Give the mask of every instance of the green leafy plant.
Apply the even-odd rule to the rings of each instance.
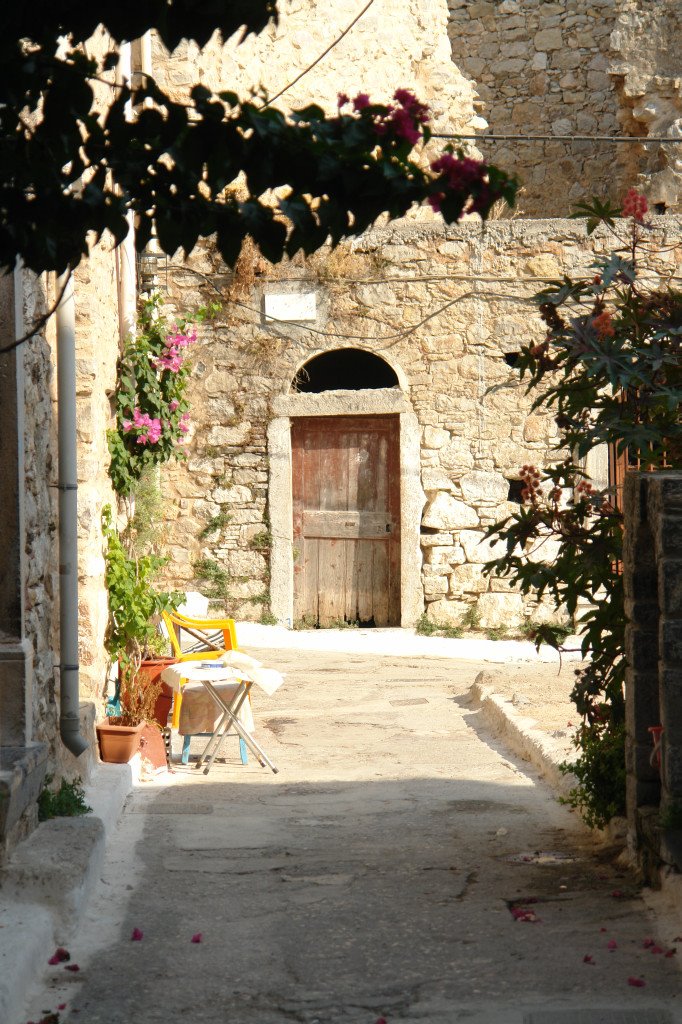
[[[199,532],[199,539],[203,540],[207,538],[212,534],[220,531],[226,527],[232,520],[232,514],[222,511],[216,515],[210,518],[203,529]]]
[[[592,264],[592,273],[581,280],[567,277],[551,283],[535,297],[546,328],[544,341],[523,346],[514,367],[534,395],[532,407],[552,414],[561,432],[558,461],[542,470],[528,464],[521,469],[524,502],[512,516],[490,528],[487,534],[505,545],[505,554],[487,564],[486,571],[510,578],[523,593],[545,594],[572,619],[586,606],[576,623],[582,634],[581,650],[588,663],[577,672],[572,697],[582,721],[574,738],[579,757],[570,767],[580,782],[570,799],[591,825],[603,825],[612,815],[623,813],[625,794],[624,747],[624,598],[621,572],[623,526],[617,493],[596,490],[579,461],[597,446],[607,445],[626,466],[682,469],[682,425],[679,412],[682,395],[682,293],[667,286],[647,284],[641,272],[658,247],[654,228],[644,222],[646,199],[631,188],[620,210],[602,202],[583,205],[580,214],[588,217],[588,232],[602,223],[615,239],[615,251]],[[561,638],[555,627],[543,626],[536,630],[535,642],[560,648]]]
[[[464,629],[473,631],[480,629],[480,615],[475,604],[471,604],[462,617],[461,621],[461,625]]]
[[[486,637],[491,640],[497,641],[509,638],[509,628],[501,626],[499,627],[487,627],[485,630]]]
[[[121,707],[128,718],[137,718],[137,721],[125,721],[121,724],[136,724],[143,721],[149,687],[139,687],[138,676],[141,661],[151,653],[158,653],[158,638],[157,621],[162,612],[176,608],[184,598],[183,593],[160,591],[155,584],[158,574],[168,560],[156,554],[134,556],[128,555],[120,536],[114,527],[110,505],[104,507],[102,515],[103,534],[106,542],[105,559],[105,581],[108,592],[109,620],[105,643],[110,656],[119,662]]]
[[[225,599],[228,595],[228,590],[231,579],[230,573],[216,560],[207,557],[203,557],[194,561],[193,568],[195,578],[199,583],[204,594],[211,599]]]
[[[424,611],[415,625],[415,631],[418,635],[429,636],[437,636],[454,639],[463,637],[463,629],[459,626],[453,626],[434,622],[429,619]]]
[[[264,608],[261,614],[260,620],[261,624],[266,625],[277,625],[279,620],[277,618],[270,609]]]
[[[77,778],[72,781],[62,779],[58,790],[51,787],[55,776],[48,774],[45,778],[43,787],[38,795],[38,818],[41,822],[56,817],[69,816],[80,816],[91,812],[92,808],[85,803],[84,791],[81,778]]]
[[[272,536],[269,530],[264,530],[255,534],[249,541],[249,546],[252,550],[259,551],[269,551],[272,545]]]
[[[188,350],[197,340],[195,323],[205,317],[207,311],[201,310],[191,317],[179,317],[169,322],[162,312],[162,296],[156,291],[142,303],[138,318],[137,332],[126,344],[119,360],[115,398],[116,410],[116,428],[108,431],[107,437],[111,459],[109,471],[115,491],[124,498],[130,496],[143,474],[153,467],[184,455],[183,443],[189,428],[189,407],[185,397],[190,369],[186,356]]]

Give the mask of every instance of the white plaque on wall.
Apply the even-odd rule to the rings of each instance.
[[[316,317],[316,292],[307,292],[305,293],[285,293],[265,294],[264,299],[264,311],[266,321],[314,321]]]

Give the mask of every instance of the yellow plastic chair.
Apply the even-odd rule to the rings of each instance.
[[[234,619],[217,619],[193,618],[177,611],[163,612],[162,618],[170,641],[174,656],[180,661],[210,660],[228,651],[238,649]],[[182,693],[180,689],[174,695],[171,727],[176,730],[179,725],[182,700]],[[191,736],[184,736],[181,763],[188,764]],[[239,741],[240,757],[243,764],[248,764],[248,751],[244,741],[240,736]]]

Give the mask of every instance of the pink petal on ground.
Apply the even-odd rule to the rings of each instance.
[[[666,952],[665,955],[666,958],[669,958],[675,955],[676,955],[676,948],[673,947]]]
[[[131,934],[131,941],[141,941],[143,938],[143,932],[139,928],[135,927]]]
[[[57,1009],[61,1011],[62,1010],[66,1009],[67,1005],[67,1003],[63,1003],[58,1005]]]
[[[194,934],[191,938],[191,942],[194,943],[201,943],[203,936],[201,932]]]
[[[655,945],[650,948],[651,953],[656,954],[661,954],[665,951],[660,947],[661,946]]]
[[[388,1024],[388,1023],[386,1019],[387,1018],[381,1017],[376,1020],[375,1024]]]
[[[628,985],[635,987],[644,987],[646,983],[644,979],[632,976],[627,978]]]
[[[617,889],[616,889],[611,892],[611,896],[614,898],[624,898],[624,894],[621,890]]]
[[[47,961],[51,965],[58,964],[70,960],[70,954],[64,947],[58,947],[52,957]]]
[[[654,939],[652,938],[646,938],[643,942],[643,948],[647,949],[652,947],[656,944]]]
[[[593,958],[592,955],[585,955],[583,958],[583,963],[590,964],[594,964]]]
[[[67,964],[64,969],[68,971],[75,972],[81,971],[80,970],[80,968],[78,964]]]
[[[600,928],[600,933],[604,933],[608,930],[604,927]]]
[[[607,944],[607,948],[611,951],[617,949],[617,944],[616,940],[612,939],[610,940],[609,940]]]

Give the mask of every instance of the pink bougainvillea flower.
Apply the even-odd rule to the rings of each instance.
[[[80,968],[78,964],[67,964],[64,969],[71,972],[79,972]]]
[[[607,948],[611,951],[618,949],[616,940],[612,939],[610,940],[609,940],[607,944]]]
[[[658,945],[654,945],[650,948],[650,952],[653,954],[663,954],[664,950]]]
[[[339,110],[345,105],[349,103],[350,99],[348,95],[344,93],[339,93],[337,99],[337,106]]]
[[[58,1005],[57,1009],[61,1011],[62,1010],[66,1009],[67,1005],[67,1003],[63,1003]]]
[[[592,955],[588,955],[586,954],[583,958],[583,963],[594,965],[594,961]]]
[[[135,927],[131,934],[131,941],[141,941],[143,938],[143,932],[139,928]]]
[[[353,107],[355,111],[360,111],[364,109],[369,106],[371,102],[368,94],[364,93],[359,93],[353,100]]]
[[[519,907],[510,907],[511,913],[514,919],[517,921],[528,923],[540,923],[534,911],[527,908]]]
[[[175,399],[174,399],[169,403],[169,407],[171,411],[171,412],[176,411],[179,406],[179,401]]]
[[[192,936],[190,941],[193,943],[201,943],[203,939],[203,936],[201,932],[197,933],[196,933]]]
[[[70,960],[70,954],[64,947],[58,947],[52,957],[49,958],[48,962],[50,965],[54,965],[65,962]]]
[[[628,985],[635,987],[644,987],[646,983],[644,979],[639,977],[631,976],[627,980]]]

